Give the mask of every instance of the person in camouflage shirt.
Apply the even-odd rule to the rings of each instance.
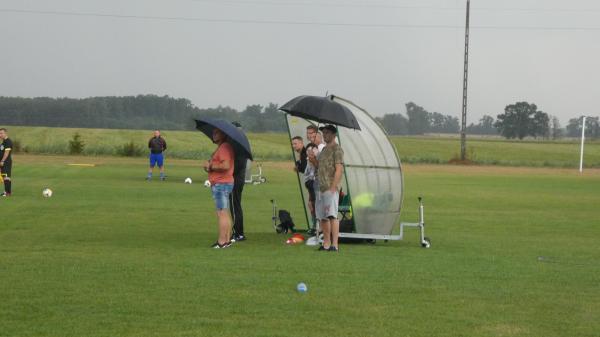
[[[338,216],[339,194],[339,190],[343,172],[343,163],[344,153],[340,145],[336,143],[337,128],[331,124],[320,128],[326,145],[318,156],[313,164],[317,169],[319,190],[316,196],[316,201],[315,210],[317,219],[319,219],[323,235],[323,244],[318,250],[333,251],[338,252],[339,223]]]

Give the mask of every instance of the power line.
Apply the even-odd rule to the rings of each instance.
[[[155,16],[109,14],[104,13],[53,11],[10,9],[0,9],[0,13],[30,14],[43,15],[110,18],[144,20],[170,21],[216,23],[239,24],[274,25],[318,26],[341,27],[380,28],[405,29],[453,29],[451,30],[463,29],[464,27],[456,25],[405,24],[354,23],[332,22],[296,21],[262,20],[238,19],[217,19],[193,17],[179,17]],[[540,31],[600,31],[600,27],[563,27],[541,26],[471,26],[471,29],[484,30]]]
[[[463,11],[465,7],[442,7],[438,6],[408,5],[398,5],[378,3],[349,3],[305,2],[289,2],[262,0],[251,0],[247,1],[239,0],[190,0],[194,2],[205,3],[209,3],[221,5],[249,5],[291,7],[322,7],[345,8],[401,9],[430,9],[444,11]],[[600,13],[600,9],[594,8],[521,8],[481,7],[474,7],[469,10],[474,11],[516,12],[561,12],[584,13]]]

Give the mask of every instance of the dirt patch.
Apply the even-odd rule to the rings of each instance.
[[[476,163],[468,159],[462,160],[457,158],[453,158],[449,160],[448,164],[455,165],[476,165]]]
[[[439,165],[417,164],[409,164],[403,165],[403,169],[407,174],[430,173],[445,173],[461,175],[469,175],[473,174],[482,175],[519,175],[523,174],[534,175],[549,175],[596,176],[600,176],[600,169],[584,169],[583,174],[580,174],[577,168],[547,168],[525,167],[486,166],[482,165]]]

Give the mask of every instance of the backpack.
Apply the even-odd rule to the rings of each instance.
[[[294,225],[292,218],[289,212],[285,210],[279,210],[278,215],[280,222],[276,227],[277,234],[278,233],[286,233],[290,232],[294,233],[295,232]]]

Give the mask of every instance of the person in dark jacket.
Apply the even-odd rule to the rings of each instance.
[[[12,141],[8,137],[8,131],[4,128],[0,128],[0,177],[2,178],[4,185],[4,193],[1,194],[2,197],[10,197],[12,192],[11,170],[12,168],[12,151],[13,145]]]
[[[242,204],[242,194],[245,181],[246,170],[248,158],[243,154],[243,150],[237,145],[233,145],[234,153],[234,184],[232,192],[229,195],[231,218],[232,216],[233,228],[231,241],[236,242],[247,240],[244,231],[243,213]],[[237,122],[232,122],[237,128],[241,129],[241,124]]]
[[[152,180],[153,168],[158,165],[160,172],[160,180],[165,180],[164,165],[164,157],[163,153],[167,148],[167,144],[164,138],[160,134],[160,130],[155,130],[152,137],[148,143],[148,147],[150,150],[150,155],[149,159],[150,161],[150,165],[148,173],[146,180]]]

